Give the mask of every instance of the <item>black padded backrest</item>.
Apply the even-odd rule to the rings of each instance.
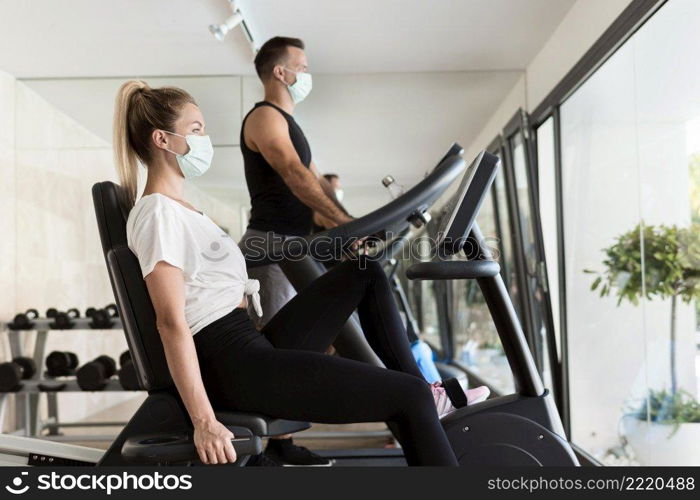
[[[148,391],[166,388],[173,385],[159,334],[157,330],[155,313],[137,258],[127,246],[126,223],[128,212],[121,200],[121,187],[112,182],[107,181],[94,184],[92,193],[99,232],[112,287],[128,344],[141,386]]]

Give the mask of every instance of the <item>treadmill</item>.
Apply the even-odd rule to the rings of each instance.
[[[464,171],[463,148],[454,142],[435,167],[415,186],[387,204],[366,215],[341,226],[304,237],[288,237],[282,241],[268,241],[265,247],[246,246],[241,249],[249,268],[274,263],[279,265],[292,285],[298,292],[327,271],[322,262],[336,259],[356,241],[367,237],[376,242],[384,242],[399,235],[411,226],[422,227],[429,218],[427,212],[460,175]],[[351,316],[338,336],[334,347],[341,356],[379,366],[384,366],[366,341],[357,319]]]
[[[404,236],[411,227],[421,228],[430,220],[429,209],[463,173],[466,165],[462,157],[463,149],[458,143],[453,143],[437,163],[418,184],[382,207],[347,224],[305,237],[289,237],[279,242],[269,241],[264,248],[241,248],[249,268],[272,263],[279,264],[285,275],[298,292],[328,270],[322,263],[337,257],[339,252],[345,250],[359,239],[368,237],[379,245],[385,245],[385,253],[390,251],[389,246]],[[364,449],[330,450],[314,450],[321,455],[335,459],[335,465],[341,466],[388,465],[406,465],[401,450],[393,448],[370,448]],[[333,346],[341,356],[369,363],[375,366],[383,366],[381,361],[372,350],[365,338],[356,315],[352,315],[347,321]],[[374,437],[378,434],[391,435],[388,431],[366,433],[366,437]],[[338,433],[319,433],[323,436],[339,437]],[[303,433],[297,437],[304,439]]]

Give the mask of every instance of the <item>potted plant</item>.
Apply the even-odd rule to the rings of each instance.
[[[600,273],[588,270],[583,272],[598,274],[591,286],[591,290],[599,290],[600,297],[616,294],[619,306],[624,300],[638,306],[640,298],[651,300],[655,298],[670,299],[669,355],[670,359],[670,387],[657,390],[650,389],[640,404],[627,413],[624,420],[625,434],[639,462],[645,465],[675,465],[700,463],[700,447],[694,444],[688,448],[687,443],[700,443],[700,406],[693,396],[678,386],[676,346],[678,300],[688,303],[700,297],[700,224],[692,224],[687,228],[667,225],[649,226],[639,224],[632,230],[619,236],[614,244],[605,250],[604,271]],[[683,453],[679,453],[679,446],[683,447]]]

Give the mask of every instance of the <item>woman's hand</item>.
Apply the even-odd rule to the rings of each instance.
[[[218,421],[214,419],[195,425],[194,430],[194,443],[201,461],[205,464],[222,464],[235,462],[237,457],[236,453],[231,441],[234,437],[233,433]]]

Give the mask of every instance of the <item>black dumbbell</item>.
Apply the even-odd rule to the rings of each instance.
[[[47,374],[52,377],[73,375],[79,363],[77,355],[72,352],[52,351],[47,357],[45,362],[47,369]]]
[[[91,391],[96,391],[101,390],[106,386],[108,381],[116,372],[116,363],[110,356],[102,355],[94,360],[82,366],[77,372],[77,383],[82,390]]]
[[[59,312],[56,308],[50,307],[52,308],[47,309],[46,313],[46,317],[49,318],[53,318]]]
[[[21,380],[26,380],[32,378],[36,372],[36,365],[33,359],[26,357],[16,357],[11,362],[7,362],[0,364],[0,392],[13,392],[22,388]]]
[[[127,350],[122,353],[119,358],[120,368],[118,374],[119,382],[123,389],[128,390],[139,390],[141,389],[130,352]]]
[[[122,352],[120,356],[119,357],[119,363],[120,367],[122,367],[129,361],[131,361],[131,354],[129,350],[125,350],[127,351]]]
[[[91,318],[90,327],[94,329],[110,329],[114,323],[111,318],[112,318],[110,312],[106,309],[98,309],[91,307],[86,310],[86,316]]]
[[[65,312],[53,311],[47,311],[47,317],[53,317],[53,321],[49,324],[50,328],[58,330],[71,329],[75,324],[72,320],[80,317],[80,313],[77,308],[72,308]],[[51,312],[52,316],[49,316],[48,312]]]
[[[117,307],[116,304],[112,303],[105,306],[105,310],[110,314],[110,317],[114,318],[118,318],[119,316],[119,312]]]
[[[40,315],[36,309],[29,309],[24,313],[18,313],[14,318],[12,322],[8,325],[10,329],[15,330],[31,330],[34,325],[33,319],[37,319]]]
[[[135,366],[130,356],[121,367],[118,373],[119,382],[123,389],[128,390],[141,390],[141,388],[136,371]]]

